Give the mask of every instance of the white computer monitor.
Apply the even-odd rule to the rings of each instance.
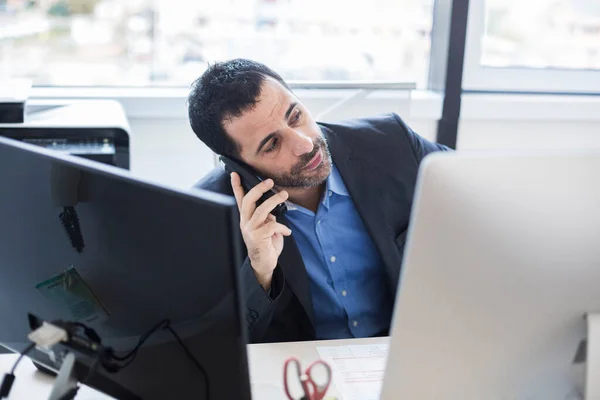
[[[421,168],[393,321],[389,354],[381,396],[382,400],[569,400],[584,399],[600,399],[600,393],[592,393],[591,386],[600,384],[600,374],[594,380],[584,375],[586,365],[574,362],[578,349],[587,336],[586,313],[600,313],[600,152],[541,154],[438,154],[427,157]],[[600,339],[596,336],[594,348],[588,348],[588,366],[598,366]]]

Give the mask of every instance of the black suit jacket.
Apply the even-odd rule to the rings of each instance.
[[[389,292],[391,301],[395,298],[417,175],[420,162],[429,152],[449,150],[441,145],[429,142],[416,134],[395,113],[366,119],[356,119],[334,124],[319,123],[322,131],[327,140],[333,160],[351,196],[355,206],[384,262],[388,285],[381,289]],[[241,267],[241,278],[245,300],[247,325],[251,342],[271,342],[309,340],[315,340],[314,314],[306,269],[292,233],[290,237],[285,237],[283,250],[274,273],[270,296],[257,282],[248,257]],[[229,178],[220,167],[215,169],[194,186],[200,188],[233,196]],[[279,222],[288,224],[284,216]]]

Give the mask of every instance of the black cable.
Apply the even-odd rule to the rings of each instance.
[[[205,384],[206,399],[209,399],[209,380],[206,371],[194,356],[179,336],[171,326],[169,320],[163,320],[140,338],[136,347],[124,356],[117,356],[112,353],[111,357],[119,361],[125,361],[124,365],[120,366],[119,370],[127,367],[134,361],[138,351],[141,347],[149,338],[153,334],[161,328],[169,331],[174,336],[178,343],[183,349],[187,356],[201,373],[203,376]]]
[[[0,385],[0,398],[7,398],[9,395],[15,380],[15,376],[14,374],[17,367],[22,359],[36,346],[35,343],[32,343],[26,347],[24,351],[20,354],[18,358],[14,364],[10,373],[6,373]]]
[[[149,331],[141,336],[136,347],[124,356],[117,356],[113,354],[111,357],[119,361],[124,361],[131,360],[125,366],[129,365],[135,357],[137,353],[143,344],[147,341],[150,336],[161,328],[168,326],[169,322],[168,320],[163,320]],[[134,358],[130,360],[131,356]]]
[[[186,354],[199,370],[203,375],[205,381],[205,385],[206,399],[209,399],[209,392],[210,394],[209,385],[209,381],[208,376],[205,370],[202,366],[189,350],[182,340],[174,330],[169,323],[164,329],[168,329],[176,339],[180,345],[184,350]]]
[[[10,373],[12,375],[14,375],[16,369],[23,357],[24,357],[37,345],[34,343],[30,343],[20,355],[14,364]]]

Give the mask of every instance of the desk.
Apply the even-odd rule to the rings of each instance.
[[[317,346],[328,346],[357,344],[375,344],[388,343],[389,337],[377,338],[302,342],[254,344],[248,346],[248,352],[253,398],[263,400],[275,400],[286,399],[283,390],[283,365],[285,360],[292,355],[298,357],[305,366],[318,358]],[[50,393],[54,379],[38,371],[28,359],[21,361],[16,373],[17,378],[8,400],[45,399]],[[78,393],[76,400],[104,400],[110,398],[88,387],[83,387]],[[15,354],[1,354],[0,359],[0,377],[11,368],[17,357]],[[339,396],[334,383],[328,392],[328,396]]]

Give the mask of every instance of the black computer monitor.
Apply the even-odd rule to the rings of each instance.
[[[167,321],[173,332],[163,326],[150,336],[129,365],[118,372],[109,372],[91,356],[61,342],[49,351],[37,347],[28,354],[34,361],[54,371],[59,371],[63,359],[69,352],[77,356],[78,378],[87,377],[87,384],[117,398],[163,399],[206,398],[206,384],[210,389],[209,399],[250,399],[246,346],[246,334],[237,274],[241,261],[242,242],[237,225],[237,210],[233,198],[200,190],[188,191],[170,188],[134,177],[128,171],[5,138],[0,138],[0,344],[21,353],[29,343],[28,334],[33,330],[29,314],[49,322],[62,321],[77,322],[95,330],[105,346],[114,349],[113,354],[126,360],[112,360],[119,368],[132,359],[126,357],[144,334],[162,321]],[[90,366],[96,366],[96,372],[88,376]],[[83,326],[79,334],[86,337]],[[181,338],[183,346],[173,333]]]

